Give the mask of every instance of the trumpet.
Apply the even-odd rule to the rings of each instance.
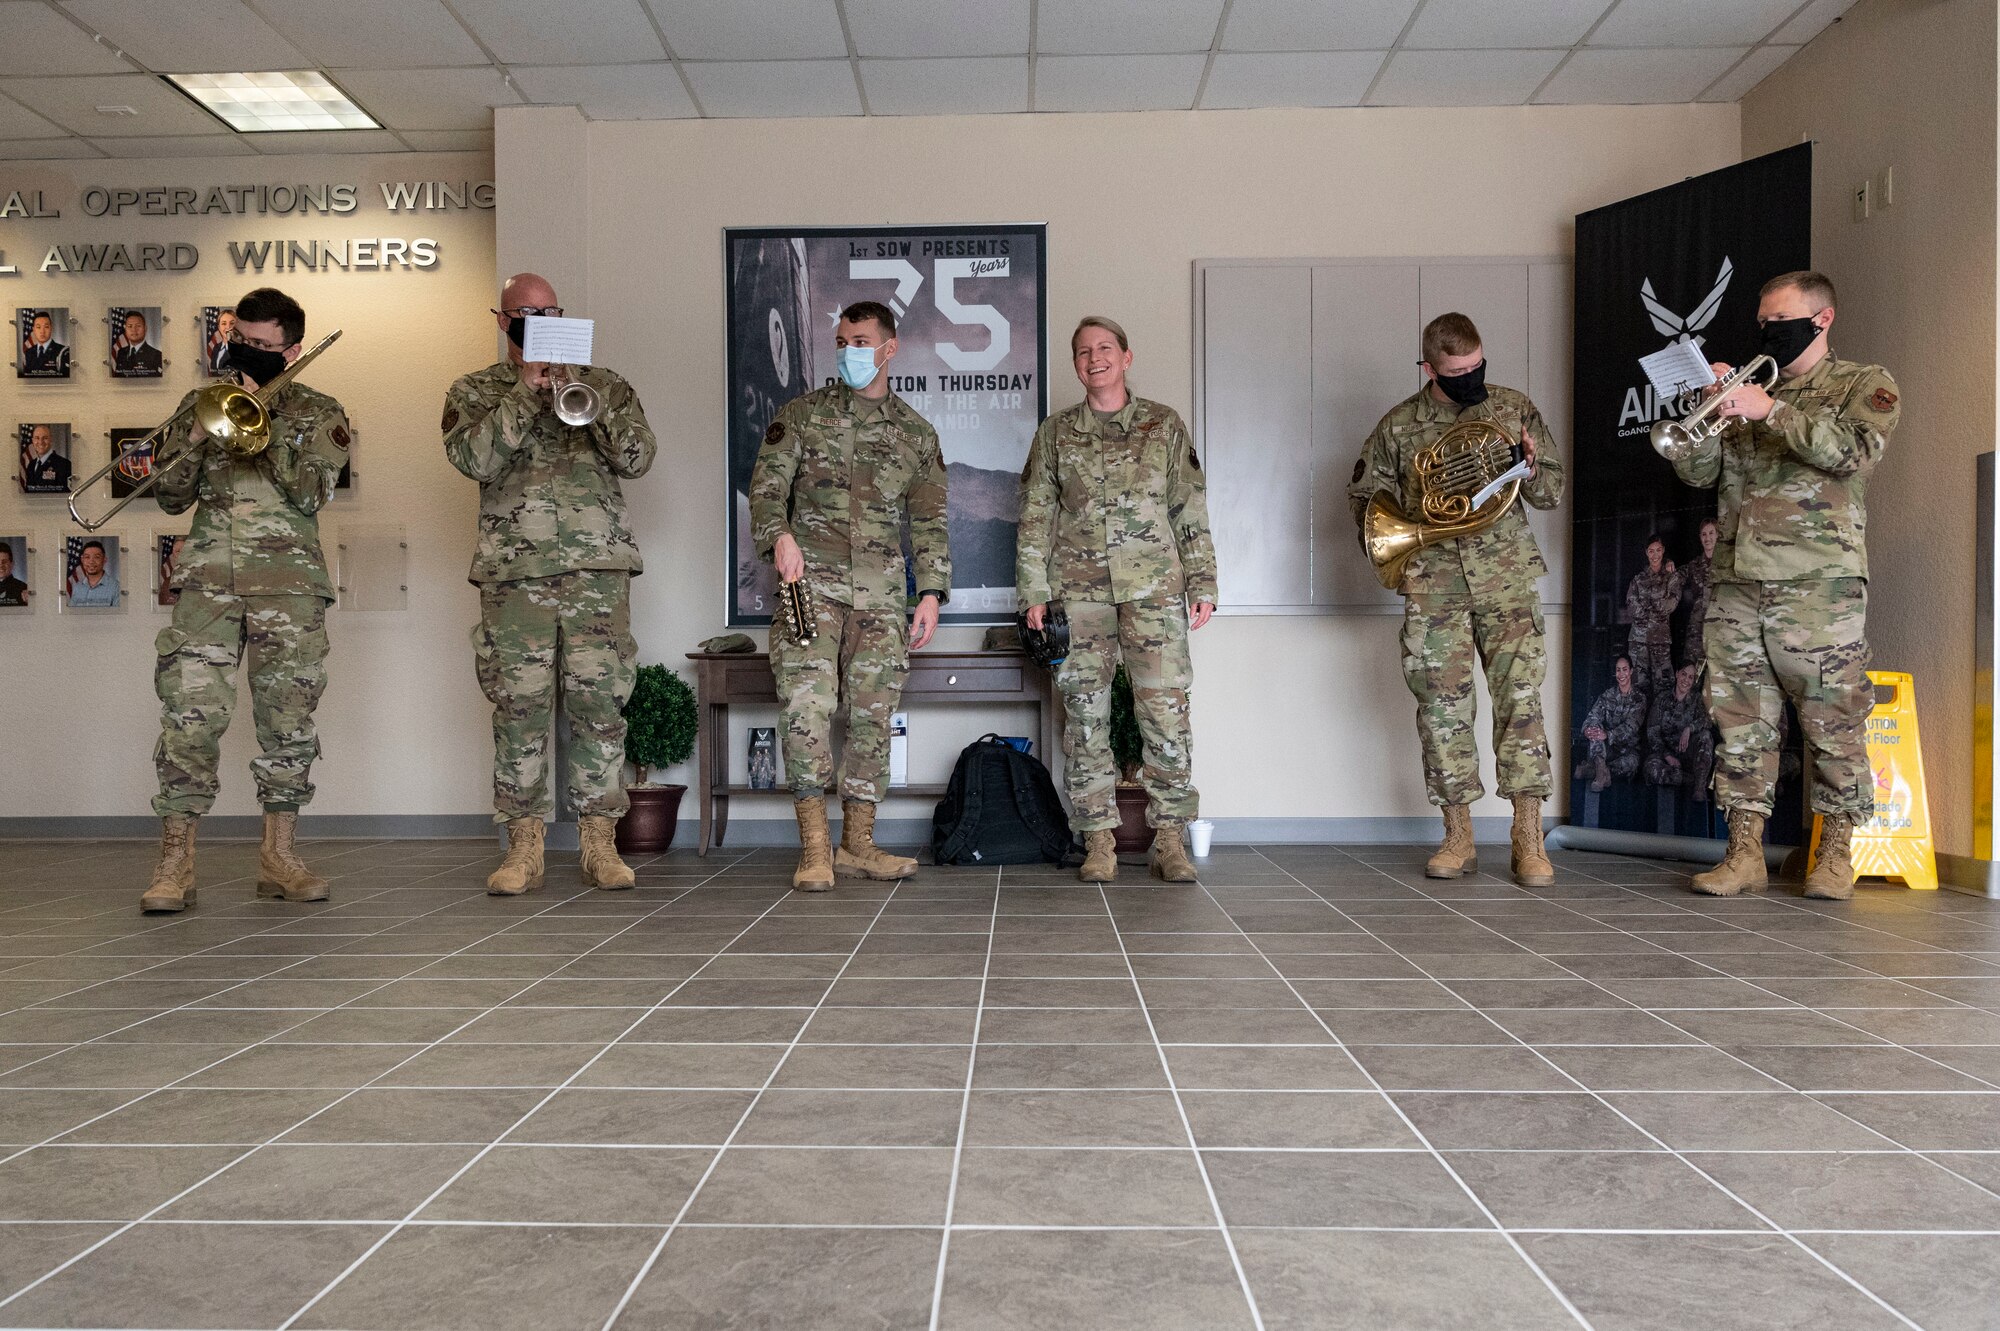
[[[78,512],[78,498],[106,475],[122,470],[130,478],[127,467],[134,457],[152,449],[189,416],[205,433],[235,459],[251,459],[263,453],[271,441],[270,403],[311,361],[339,339],[342,330],[335,330],[254,393],[237,382],[217,382],[200,389],[193,401],[141,439],[129,442],[111,462],[70,490],[69,509],[73,520],[86,531],[97,531],[136,498],[152,489],[165,474],[206,452],[200,447],[189,448],[163,465],[154,465],[148,475],[119,501],[92,521]]]
[[[1650,430],[1650,442],[1657,453],[1670,462],[1678,462],[1704,449],[1722,433],[1728,422],[1719,416],[1720,408],[1733,390],[1750,381],[1768,391],[1779,378],[1779,369],[1773,358],[1767,355],[1759,355],[1714,386],[1708,397],[1678,420],[1661,420]]]
[[[794,639],[802,645],[812,642],[816,636],[816,619],[804,578],[792,581],[781,582],[778,590],[779,600]]]
[[[603,410],[603,397],[599,391],[576,377],[576,367],[553,364],[547,367],[548,380],[553,393],[553,410],[560,421],[572,427],[583,427],[594,423]]]

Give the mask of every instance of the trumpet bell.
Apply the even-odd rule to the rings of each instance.
[[[1649,436],[1651,445],[1657,454],[1670,462],[1680,461],[1692,455],[1706,439],[1676,420],[1661,420],[1652,427]]]

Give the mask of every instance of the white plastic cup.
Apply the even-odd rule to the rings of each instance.
[[[1210,854],[1214,825],[1213,821],[1203,819],[1192,821],[1187,825],[1191,855],[1197,858],[1207,858]]]

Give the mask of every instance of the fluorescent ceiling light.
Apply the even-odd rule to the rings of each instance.
[[[278,72],[175,74],[165,76],[172,84],[238,132],[247,133],[316,130],[380,129],[379,123],[318,71],[284,71]]]

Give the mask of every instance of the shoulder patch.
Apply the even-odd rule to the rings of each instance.
[[[441,424],[442,430],[447,433],[453,430],[459,422],[461,413],[454,407],[448,407],[445,412]]]
[[[335,426],[331,432],[331,437],[336,445],[343,450],[348,449],[351,443],[351,437],[345,426]]]
[[[1354,466],[1351,478],[1351,484],[1359,483],[1365,474],[1367,467],[1367,459],[1365,455],[1358,458]]]
[[[785,437],[786,427],[782,421],[772,421],[764,435],[764,444],[773,445],[779,442]]]
[[[1878,387],[1869,398],[1869,405],[1877,411],[1886,412],[1893,408],[1898,400],[1898,395],[1886,387]]]

